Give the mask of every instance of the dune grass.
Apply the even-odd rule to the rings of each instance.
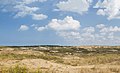
[[[41,54],[37,55],[33,54],[19,54],[10,52],[6,53],[4,53],[4,52],[0,54],[0,60],[8,59],[8,60],[12,59],[10,60],[16,60],[29,59],[38,59],[51,60],[59,60],[61,58],[59,57],[58,57],[54,55],[54,57],[52,54],[52,56],[49,54]],[[17,52],[17,51],[16,50],[16,52]]]
[[[30,70],[26,67],[25,66],[15,65],[17,66],[7,68],[5,67],[6,68],[3,67],[0,71],[0,73],[41,73],[43,72],[39,69],[35,70]]]
[[[77,50],[74,48],[62,48],[64,49],[58,48],[60,49],[52,49],[52,51],[56,50],[58,51],[57,53],[51,52],[38,51],[37,52],[34,50],[23,50],[19,49],[8,51],[10,50],[4,50],[2,51],[1,49],[0,54],[0,61],[7,60],[18,60],[20,61],[26,59],[43,59],[45,60],[54,62],[62,64],[74,66],[95,65],[95,66],[98,65],[115,65],[119,66],[120,64],[120,55],[119,50],[116,52],[107,52],[105,51],[110,49],[96,49],[96,51],[94,51],[94,52],[83,49],[79,49]],[[104,69],[97,67],[93,67],[95,68],[83,68],[79,69],[79,73],[120,73],[120,68],[102,68]],[[30,71],[27,67],[16,65],[16,66],[8,68],[2,68],[0,71],[0,73],[42,73],[40,69],[37,70],[32,72],[33,71]],[[27,53],[17,53],[20,51],[25,52]],[[77,51],[84,51],[82,52],[75,52]],[[1,48],[6,48],[4,47],[0,47]],[[26,52],[31,52],[32,53],[28,53]],[[41,54],[40,52],[41,52],[43,53]],[[68,54],[71,53],[73,54]],[[113,48],[112,50],[114,50]]]

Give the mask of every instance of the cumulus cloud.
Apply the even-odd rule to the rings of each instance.
[[[42,26],[39,27],[35,25],[33,25],[32,24],[33,28],[34,26],[37,31],[41,31],[47,29],[49,29],[60,32],[63,31],[74,31],[79,30],[80,26],[80,22],[76,20],[72,19],[74,18],[70,16],[66,16],[63,20],[55,19],[53,19],[48,23],[49,24],[44,26],[40,27]]]
[[[61,1],[56,5],[59,9],[59,10],[64,11],[77,12],[75,13],[83,14],[83,13],[88,11],[89,8],[91,3],[92,3],[92,0],[69,0],[67,1]]]
[[[114,19],[120,19],[120,0],[102,0],[104,1],[99,0],[94,7],[94,8],[98,8],[97,14],[99,15],[108,16],[108,18],[109,20]]]
[[[19,29],[19,31],[25,31],[29,29],[30,28],[26,25],[21,25]]]
[[[58,31],[71,30],[78,30],[80,27],[80,22],[76,20],[75,20],[70,16],[66,16],[63,20],[53,19],[52,20],[48,25],[48,27],[54,30]]]

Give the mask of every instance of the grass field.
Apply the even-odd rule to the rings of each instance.
[[[91,47],[93,48],[87,47],[87,48],[82,47],[64,46],[25,46],[27,47],[22,46],[16,47],[18,46],[9,47],[5,47],[1,46],[0,49],[0,73],[120,73],[120,48],[116,46],[117,47],[96,47],[98,48]]]

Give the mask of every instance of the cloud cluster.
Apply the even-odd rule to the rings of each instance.
[[[37,31],[42,31],[46,29],[52,29],[52,30],[60,32],[61,31],[74,31],[79,30],[80,26],[80,22],[76,20],[74,20],[71,16],[67,16],[62,20],[57,19],[53,19],[48,23],[49,24],[43,27],[36,27],[35,25],[35,29],[39,30]]]
[[[11,1],[7,0],[3,0],[1,1],[0,2],[1,6],[3,7],[2,10],[4,12],[14,12],[15,14],[14,18],[23,17],[30,15],[31,16],[33,20],[42,20],[47,18],[47,15],[46,15],[39,13],[38,14],[39,7],[35,6],[29,6],[33,3],[38,2],[43,2],[47,0],[19,0],[21,1],[15,0],[9,0]]]
[[[3,9],[0,11],[7,12],[11,11],[15,13],[15,14],[14,18],[23,17],[30,15],[31,16],[33,20],[42,20],[47,18],[48,16],[39,12],[40,8],[41,7],[35,6],[32,5],[35,3],[41,2],[40,3],[47,1],[48,0],[1,0],[0,3],[0,9]],[[120,0],[98,0],[98,2],[96,4],[93,8],[97,8],[98,9],[97,11],[97,15],[107,16],[107,17],[109,20],[114,19],[120,19]],[[90,6],[92,6],[93,0],[66,0],[62,1],[59,1],[56,5],[57,9],[53,9],[56,11],[56,10],[59,11],[76,12],[75,13],[81,14],[85,13],[89,11]]]
[[[84,43],[82,44],[88,43],[99,44],[116,43],[120,43],[120,34],[117,33],[120,33],[120,27],[116,26],[110,26],[103,24],[99,24],[93,27],[92,26],[81,28],[82,27],[80,21],[76,20],[71,16],[67,16],[63,19],[51,19],[51,20],[48,24],[44,26],[39,26],[33,25],[31,26],[35,28],[34,29],[40,32],[45,31],[43,30],[48,30],[48,29],[53,31],[56,32],[57,35],[65,39],[65,40],[74,42],[79,43]],[[20,17],[22,18],[28,16],[32,16],[30,17],[34,20],[42,20],[48,18],[48,16],[39,12],[40,9],[41,8],[36,5],[35,7],[33,3],[37,3],[39,2],[41,3],[46,1],[48,0],[1,0],[0,3],[0,10],[1,8],[3,12],[11,12],[15,14],[14,17],[14,18],[18,18]],[[107,17],[109,20],[114,19],[120,19],[120,0],[98,0],[98,1],[94,7],[92,7],[98,9],[97,11],[97,15],[107,16]],[[64,1],[59,1],[56,5],[58,9],[54,9],[58,11],[63,11],[72,12],[80,14],[86,13],[89,9],[93,1],[94,0],[68,0]],[[29,26],[25,25],[21,25],[19,29],[19,31],[25,31],[29,29]]]
[[[77,13],[82,14],[88,11],[89,8],[91,3],[92,3],[92,0],[69,0],[67,1],[61,1],[57,4],[57,8],[58,6],[59,10],[64,11],[76,12]]]
[[[74,30],[78,30],[80,27],[80,22],[76,20],[75,20],[71,17],[70,16],[66,16],[63,20],[53,19],[52,20],[47,26],[48,27],[56,31],[62,31],[67,30],[65,31]]]
[[[113,43],[116,44],[120,44],[120,35],[117,33],[120,33],[119,28],[120,30],[120,27],[116,26],[107,26],[103,25],[106,27],[103,27],[103,26],[99,28],[97,27],[102,25],[100,24],[98,25],[97,25],[94,27],[86,27],[82,29],[81,27],[80,31],[68,31],[70,32],[66,31],[62,32],[57,32],[58,35],[62,37],[67,41],[73,43],[78,44],[82,43],[80,44],[88,44],[86,45],[90,44],[94,44],[93,45],[97,44],[101,45],[99,44],[104,45],[109,45],[109,44],[113,45]]]
[[[109,20],[114,19],[120,19],[120,0],[98,0],[98,1],[95,6],[92,7],[98,9],[97,11],[97,15],[107,16],[108,21]],[[60,1],[56,6],[58,7],[57,11],[64,11],[73,12],[77,13],[82,14],[88,11],[93,1],[94,0],[69,0],[65,1]]]
[[[118,44],[120,43],[120,35],[117,33],[120,33],[120,27],[116,26],[108,26],[104,24],[99,24],[94,27],[91,26],[82,28],[80,27],[81,25],[79,21],[74,19],[70,16],[66,16],[63,20],[56,19],[52,19],[49,23],[48,25],[40,27],[35,27],[36,30],[40,32],[44,30],[50,29],[55,31],[57,35],[63,38],[67,41],[78,44],[80,43],[85,44],[102,44],[106,45],[105,44],[107,45],[111,43]]]
[[[104,16],[108,16],[108,18],[109,20],[114,19],[120,19],[120,0],[102,0],[104,1],[99,0],[94,7],[94,8],[98,8],[97,14],[100,15]]]

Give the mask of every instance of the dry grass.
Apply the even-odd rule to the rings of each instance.
[[[37,50],[39,51],[29,49],[25,50],[21,50],[20,48],[14,49],[16,48],[10,48],[11,50],[10,49],[9,51],[9,47],[0,47],[1,51],[0,49],[0,62],[3,62],[4,64],[5,65],[0,65],[0,69],[1,67],[0,73],[42,73],[40,72],[47,73],[120,73],[120,54],[117,52],[116,54],[115,52],[111,53],[112,52],[108,53],[104,52],[100,53],[99,51],[101,50],[97,49],[99,53],[87,51],[88,50],[81,49],[85,52],[78,53],[75,51],[75,47],[73,50],[72,47],[69,51],[69,48],[61,49],[60,48],[54,49],[60,52],[56,53],[52,52],[48,52]],[[27,65],[25,66],[20,66],[16,65],[11,67],[12,64],[15,64],[20,63],[23,62]],[[49,65],[49,67],[39,67],[35,65],[39,64],[38,65],[42,64],[42,63],[45,65]],[[31,67],[33,66],[34,68],[34,65],[36,69],[34,69],[28,70],[31,69],[27,67]],[[9,64],[9,67],[6,68],[6,64]],[[45,60],[44,63],[41,61],[44,59]],[[105,51],[108,49],[101,49]],[[9,61],[13,61],[11,63],[7,62]],[[43,59],[42,60],[39,60],[39,59]],[[54,50],[53,48],[51,49]],[[34,60],[32,59],[36,59]],[[8,49],[5,49],[6,48]],[[27,61],[24,61],[25,60]],[[33,61],[30,61],[31,60]],[[48,61],[50,62],[47,62]]]
[[[103,54],[105,55],[101,54],[98,54],[89,56],[88,55],[84,56],[80,56],[78,57],[79,56],[75,56],[71,57],[73,56],[69,57],[68,56],[64,57],[64,58],[61,62],[65,64],[71,65],[74,66],[89,65],[93,65],[106,64],[116,65],[120,65],[120,61],[119,63],[120,59],[120,55],[118,54]]]

